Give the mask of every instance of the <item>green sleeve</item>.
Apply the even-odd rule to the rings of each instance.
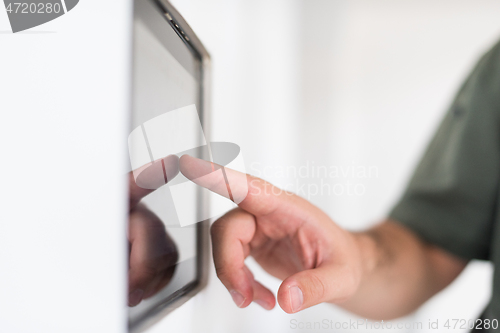
[[[484,56],[461,88],[417,168],[403,196],[390,213],[389,217],[407,226],[425,240],[465,259],[489,259],[492,230],[494,224],[499,182],[500,160],[500,44],[498,44]]]

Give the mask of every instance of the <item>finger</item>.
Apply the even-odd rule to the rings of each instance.
[[[274,308],[276,302],[273,294],[270,290],[254,279],[253,273],[249,270],[247,266],[243,266],[243,270],[247,275],[251,281],[253,296],[253,301],[261,306],[267,310]]]
[[[232,200],[245,210],[257,216],[269,214],[273,212],[285,202],[290,201],[291,194],[284,191],[258,178],[221,166],[217,164],[186,155],[184,155],[180,158],[179,167],[182,174],[195,183],[216,193]]]
[[[147,164],[129,173],[129,196],[131,209],[145,196],[172,180],[179,172],[179,158],[175,155],[170,155],[166,157]]]
[[[275,298],[273,294],[269,289],[265,287],[260,283],[258,281],[254,280],[252,284],[253,290],[253,301],[258,304],[262,307],[267,310],[272,310],[275,306],[276,302]]]
[[[240,307],[245,307],[249,305],[254,298],[253,285],[253,276],[246,267],[244,261],[250,251],[249,244],[252,239],[255,232],[255,221],[252,215],[240,209],[236,209],[226,214],[213,224],[211,228],[213,254],[215,267],[218,277],[230,293],[236,305]]]
[[[283,281],[278,291],[278,302],[283,310],[288,313],[294,313],[323,302],[330,302],[339,303],[349,298],[355,291],[359,283],[354,276],[356,276],[347,265],[342,266],[331,264],[325,264],[317,268],[302,271],[289,277]]]
[[[144,298],[151,295],[151,291],[159,284],[164,276],[166,271],[177,262],[178,255],[175,244],[166,232],[164,225],[156,215],[140,204],[130,215],[129,230],[129,240],[131,244],[129,276],[129,306],[135,306]]]

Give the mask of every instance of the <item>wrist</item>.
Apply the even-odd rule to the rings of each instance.
[[[360,255],[361,267],[362,276],[361,277],[361,282],[363,280],[374,272],[378,265],[379,259],[379,247],[377,242],[373,235],[367,232],[356,232],[352,233]]]

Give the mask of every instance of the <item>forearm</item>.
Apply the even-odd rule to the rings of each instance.
[[[434,246],[425,243],[406,228],[395,222],[385,220],[385,222],[365,232],[353,234],[359,247],[362,259],[363,272],[359,288],[355,295],[345,302],[341,306],[357,314],[368,318],[379,319],[390,319],[408,314],[416,309],[428,299],[449,284],[465,268],[466,262]]]

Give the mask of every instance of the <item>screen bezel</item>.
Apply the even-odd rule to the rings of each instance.
[[[210,248],[209,241],[209,219],[196,224],[196,276],[195,280],[190,282],[148,311],[141,317],[133,321],[129,320],[128,327],[129,332],[134,333],[142,332],[160,320],[166,315],[187,301],[199,291],[205,287],[207,282],[209,253]],[[201,62],[201,80],[200,92],[201,102],[200,119],[207,141],[209,141],[210,136],[208,119],[209,121],[210,73],[210,56],[198,38],[183,18],[171,4],[166,0],[134,0],[134,16],[139,7],[137,4],[140,1],[149,1],[157,9],[158,13],[167,21],[178,36],[197,56]],[[203,195],[199,191],[198,210],[208,210],[208,197]]]

